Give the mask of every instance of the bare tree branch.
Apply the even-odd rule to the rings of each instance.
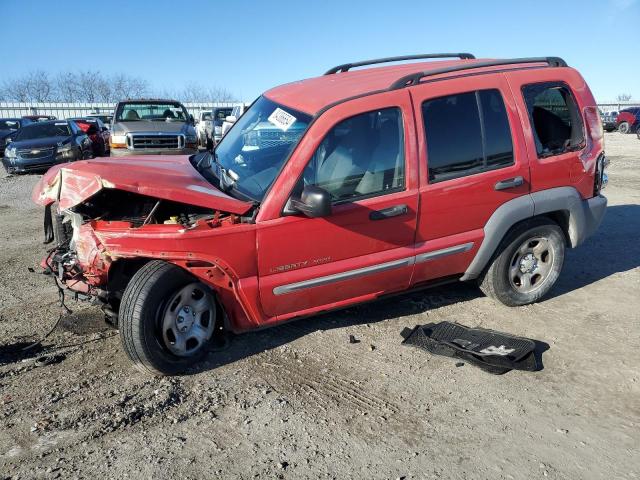
[[[134,77],[121,73],[108,76],[97,70],[91,70],[75,72],[71,71],[60,72],[52,78],[44,71],[36,70],[22,76],[4,80],[0,86],[0,99],[22,102],[35,102],[58,101],[71,103],[76,102],[115,102],[129,98],[137,98],[148,96],[151,91],[149,84],[145,79]],[[217,86],[204,86],[197,82],[190,82],[180,91],[163,89],[152,93],[156,95],[180,100],[184,102],[231,102],[236,100],[235,96],[225,88]]]

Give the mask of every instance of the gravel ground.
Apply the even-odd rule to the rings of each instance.
[[[72,311],[45,342],[45,350],[61,354],[60,363],[37,367],[35,351],[18,359],[15,348],[48,332],[58,317],[57,294],[49,278],[29,272],[43,256],[41,210],[30,202],[30,192],[38,176],[0,177],[0,478],[421,478],[610,478],[640,478],[640,359],[632,354],[640,349],[640,143],[634,135],[606,135],[607,152],[611,159],[608,212],[599,232],[579,249],[568,252],[562,276],[549,298],[539,304],[509,309],[482,296],[475,288],[462,284],[407,295],[234,338],[228,350],[210,355],[200,374],[160,380],[137,372],[126,360],[116,333],[105,326],[97,306],[69,301]],[[542,355],[544,370],[535,373],[513,372],[494,377],[471,366],[400,346],[402,328],[446,319],[534,338],[550,346]],[[350,345],[348,335],[354,335],[361,342]]]

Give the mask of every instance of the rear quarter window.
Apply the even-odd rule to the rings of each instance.
[[[538,157],[542,158],[557,155],[582,148],[584,144],[584,137],[582,119],[574,96],[566,84],[558,82],[551,82],[526,85],[522,89],[523,94],[533,131]]]

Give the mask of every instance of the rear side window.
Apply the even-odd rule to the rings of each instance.
[[[433,183],[483,172],[514,164],[512,141],[506,110],[499,90],[491,89],[447,96],[425,101],[422,106],[427,145],[429,182]]]
[[[523,86],[523,94],[533,129],[538,157],[543,158],[581,149],[584,144],[583,126],[581,116],[575,100],[568,87],[562,83],[542,83]]]

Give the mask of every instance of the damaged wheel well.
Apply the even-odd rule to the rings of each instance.
[[[123,293],[129,283],[133,277],[143,266],[152,261],[156,261],[158,259],[140,257],[136,258],[122,258],[117,260],[112,263],[108,273],[107,289],[103,291],[102,300],[109,306],[104,310],[109,322],[117,326],[117,318]],[[216,306],[221,322],[221,326],[216,331],[220,330],[226,333],[231,331],[229,320],[226,310],[221,300],[217,288],[209,284],[208,286],[216,297]],[[201,280],[190,272],[179,265],[176,265],[196,280]]]

